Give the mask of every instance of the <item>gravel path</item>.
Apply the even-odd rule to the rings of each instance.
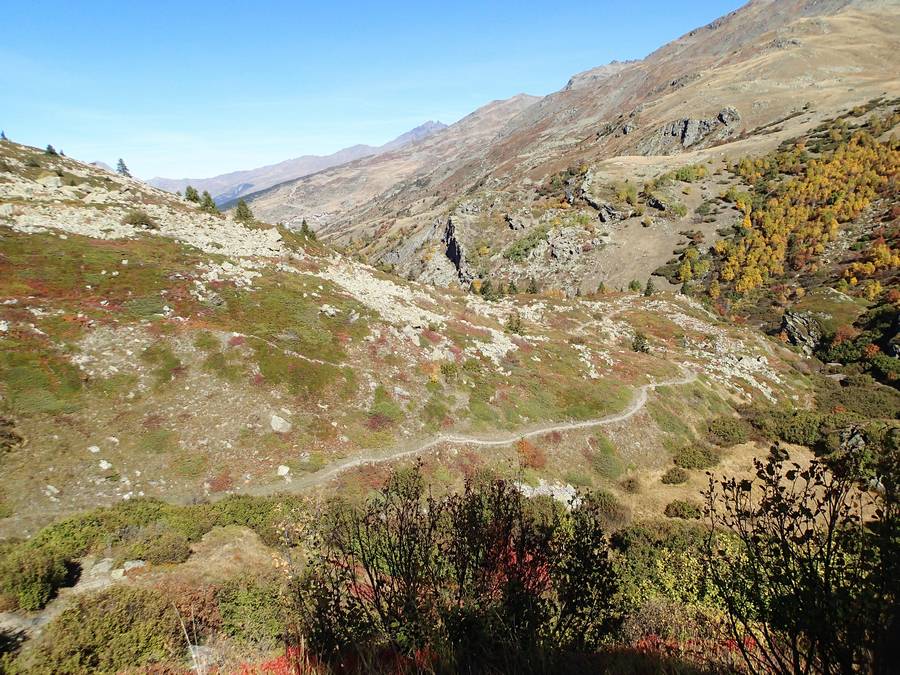
[[[312,474],[296,477],[289,483],[251,488],[248,492],[258,494],[277,492],[297,492],[321,486],[346,471],[363,465],[389,462],[420,454],[443,444],[451,444],[484,447],[498,447],[507,446],[520,440],[552,433],[610,425],[628,420],[640,411],[647,403],[649,390],[660,387],[686,385],[696,380],[698,374],[689,370],[684,376],[675,379],[646,384],[639,387],[633,400],[623,411],[604,417],[575,422],[556,423],[539,426],[528,430],[486,437],[446,434],[440,434],[411,448],[396,448],[386,451],[365,454],[332,463]]]

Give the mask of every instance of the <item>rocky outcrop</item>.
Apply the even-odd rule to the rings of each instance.
[[[811,314],[807,312],[797,312],[787,311],[782,315],[781,329],[790,343],[799,347],[806,356],[811,356],[819,345],[823,336],[822,329],[817,319]]]
[[[672,121],[659,129],[652,135],[638,144],[637,153],[644,155],[662,155],[673,154],[682,150],[706,146],[714,142],[724,140],[736,134],[739,128],[740,114],[734,107],[725,107],[714,118],[684,118]]]
[[[462,283],[469,283],[473,278],[472,272],[470,272],[463,244],[457,236],[456,227],[451,216],[447,221],[447,224],[442,242],[445,246],[445,254],[457,271],[458,280]]]
[[[579,230],[574,227],[565,227],[552,231],[548,236],[548,241],[551,257],[560,262],[569,262],[582,254],[582,244],[579,237]]]

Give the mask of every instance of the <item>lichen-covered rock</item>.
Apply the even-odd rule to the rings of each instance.
[[[806,356],[811,356],[822,340],[822,329],[817,319],[811,314],[807,312],[800,312],[786,311],[782,317],[781,329],[790,343],[799,347]]]

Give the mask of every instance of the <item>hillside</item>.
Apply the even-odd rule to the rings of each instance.
[[[233,491],[258,493],[326,483],[331,469],[343,462],[403,453],[442,437],[433,448],[442,454],[462,438],[517,438],[517,433],[610,416],[629,407],[640,385],[698,375],[696,383],[670,389],[674,395],[708,397],[715,409],[740,400],[776,400],[802,385],[791,369],[792,356],[769,341],[724,325],[688,299],[617,294],[574,302],[524,296],[496,302],[398,280],[327,251],[283,229],[262,225],[247,227],[132,180],[8,142],[1,147],[7,172],[0,186],[3,203],[3,399],[8,422],[23,442],[5,458],[0,490],[12,515],[2,521],[3,531],[24,533],[57,514],[138,495],[184,500]],[[621,431],[622,466],[658,467],[661,459],[630,434],[631,415],[607,422]],[[634,331],[645,331],[653,347],[648,355],[631,350]],[[152,225],[124,223],[135,209],[147,214]],[[61,437],[56,430],[63,419],[68,431]],[[654,423],[641,413],[640,426]]]
[[[889,673],[896,662],[900,550],[900,81],[889,57],[900,47],[898,4],[876,0],[756,0],[637,61],[615,62],[576,75],[556,94],[494,101],[445,129],[431,122],[381,148],[351,148],[345,157],[291,159],[343,162],[247,194],[251,209],[219,209],[89,163],[4,139],[0,147],[0,674],[171,672],[317,675],[379,673]],[[273,180],[290,162],[255,173],[254,181]]]
[[[292,180],[361,158],[392,151],[422,140],[446,127],[441,122],[429,121],[380,146],[355,145],[325,156],[307,155],[287,160],[275,164],[257,168],[232,172],[209,178],[175,179],[156,177],[149,180],[149,184],[172,193],[181,192],[190,184],[199,191],[209,191],[217,204],[225,204],[251,192],[256,192],[286,181]]]
[[[599,283],[620,288],[635,278],[644,282],[682,240],[678,232],[696,228],[690,213],[704,198],[719,191],[717,169],[744,155],[766,152],[843,111],[880,96],[900,95],[896,68],[881,55],[897,51],[900,19],[895,2],[818,2],[762,0],[754,2],[663,47],[641,61],[611,64],[574,77],[563,89],[526,106],[475,153],[465,147],[421,168],[395,169],[410,164],[404,155],[333,169],[252,198],[255,208],[266,217],[292,226],[305,218],[325,236],[364,254],[367,259],[431,283],[468,285],[471,279],[491,276],[522,285],[533,275],[566,292],[594,290]],[[629,209],[612,199],[619,184],[629,180],[639,188],[657,176],[683,164],[705,164],[714,178],[699,182],[684,202],[687,212],[660,212],[640,200],[641,215],[626,216]],[[595,198],[583,200],[575,183],[559,203],[541,198],[540,190],[569,167],[583,167]],[[544,252],[514,265],[502,256],[510,242],[541,235],[538,228],[548,230]],[[461,251],[465,261],[434,260],[447,249]],[[606,202],[619,215],[610,222],[599,215]],[[714,244],[716,225],[702,226],[708,246]],[[562,250],[562,262],[553,256],[554,247]],[[620,264],[623,251],[629,251],[625,265]],[[652,221],[642,228],[644,214]]]

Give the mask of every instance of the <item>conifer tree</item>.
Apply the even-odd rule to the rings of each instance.
[[[529,285],[526,292],[529,294],[534,295],[538,294],[539,290],[535,279],[531,276],[529,283]]]
[[[196,203],[200,203],[200,196],[197,190],[193,186],[189,185],[185,188],[184,198],[188,201]]]
[[[48,144],[45,150],[45,154],[54,156],[58,155],[58,154],[54,147],[50,144]]]
[[[648,280],[644,290],[644,297],[650,297],[654,294],[655,290],[655,286],[654,286],[652,278]]]
[[[5,134],[5,131],[1,130],[0,131],[0,141],[4,141],[8,140]]]
[[[311,230],[305,218],[301,221],[301,227],[300,231],[301,235],[310,240],[315,240],[316,238],[315,232]]]
[[[117,173],[123,176],[130,178],[131,174],[123,159],[119,158],[116,169]]]
[[[210,213],[220,213],[213,199],[208,191],[203,191],[200,204],[202,210],[206,211]]]
[[[519,292],[514,280],[511,280],[508,287],[507,292],[511,295],[515,295],[519,293]]]
[[[250,208],[244,199],[240,199],[236,207],[234,215],[235,220],[246,223],[254,221],[254,217]]]

